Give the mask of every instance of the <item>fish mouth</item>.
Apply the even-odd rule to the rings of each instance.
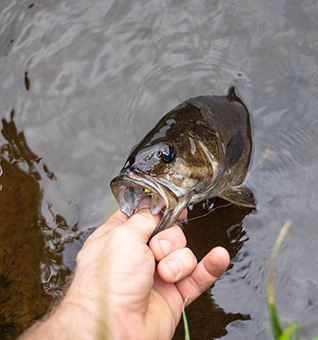
[[[165,216],[168,210],[169,211],[173,210],[178,204],[178,196],[172,189],[161,183],[158,179],[143,173],[137,173],[129,170],[129,171],[122,173],[111,181],[110,185],[113,194],[119,204],[121,211],[130,217],[138,210],[142,208],[149,208],[154,216],[162,212]]]

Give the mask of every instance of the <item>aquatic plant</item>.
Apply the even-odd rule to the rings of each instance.
[[[289,229],[291,226],[291,222],[287,221],[282,227],[274,245],[273,250],[271,256],[269,270],[269,277],[267,291],[267,301],[271,322],[272,329],[275,340],[291,340],[299,338],[299,332],[302,327],[300,324],[295,322],[291,323],[285,327],[283,327],[280,321],[277,310],[275,301],[274,278],[278,255],[280,247],[287,234]]]
[[[182,317],[184,326],[185,340],[190,340],[190,334],[189,330],[188,323],[185,311],[185,305],[182,312]]]

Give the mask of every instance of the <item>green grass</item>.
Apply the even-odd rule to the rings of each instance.
[[[279,318],[276,306],[275,293],[274,280],[277,261],[278,256],[281,245],[285,238],[291,226],[291,222],[286,222],[281,229],[279,234],[274,245],[273,250],[271,256],[269,268],[269,276],[267,288],[267,301],[273,335],[275,340],[295,340],[299,339],[299,335],[302,325],[296,322],[293,322],[285,326],[283,326]],[[182,313],[183,323],[184,324],[185,340],[190,340],[190,336],[188,324],[184,306]],[[318,336],[314,336],[313,340],[318,340]]]
[[[269,277],[267,291],[267,300],[268,308],[270,316],[272,329],[275,340],[288,340],[299,339],[299,333],[302,326],[295,322],[291,323],[287,326],[283,327],[280,321],[276,307],[275,299],[274,278],[275,271],[277,262],[278,253],[282,243],[286,236],[290,227],[291,227],[291,222],[286,222],[283,226],[277,238],[272,252],[269,269]]]
[[[185,306],[183,307],[182,316],[184,326],[185,340],[190,340],[190,334],[189,330],[188,323],[185,311]]]

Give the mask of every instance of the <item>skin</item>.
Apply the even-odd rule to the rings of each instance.
[[[118,211],[87,239],[78,255],[74,278],[62,302],[46,320],[39,322],[23,335],[21,339],[94,339],[98,338],[117,339],[159,339],[171,339],[181,316],[182,310],[212,285],[228,267],[230,260],[228,252],[222,247],[213,248],[198,264],[195,256],[186,245],[186,239],[181,229],[176,225],[159,233],[147,244],[159,220],[159,216],[153,216],[148,209],[142,209],[130,218]],[[179,219],[184,218],[187,211],[183,211]]]

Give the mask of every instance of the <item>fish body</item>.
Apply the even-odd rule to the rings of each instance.
[[[239,205],[254,208],[255,204],[252,192],[242,184],[246,176],[250,160],[252,145],[252,138],[249,112],[243,102],[236,94],[233,86],[229,91],[227,96],[201,96],[189,99],[166,114],[131,152],[119,176],[115,177],[111,183],[111,189],[123,212],[130,216],[135,212],[141,200],[148,198],[149,205],[153,214],[162,213],[162,219],[155,233],[167,228],[173,224],[182,210],[190,204],[195,204],[203,200],[220,197]]]

